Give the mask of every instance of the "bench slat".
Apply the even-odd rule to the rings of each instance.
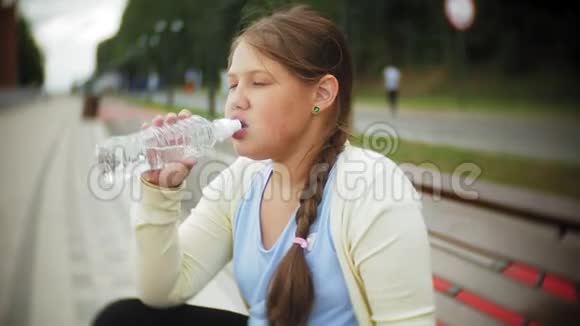
[[[475,249],[480,249],[496,255],[537,266],[543,270],[556,273],[575,281],[580,277],[580,252],[569,246],[563,246],[557,239],[552,229],[540,227],[531,223],[525,224],[521,221],[511,221],[507,218],[500,217],[495,214],[487,214],[479,209],[470,208],[443,201],[434,202],[424,197],[424,216],[427,226],[432,233],[451,242],[460,242],[463,246]]]
[[[562,243],[567,246],[569,246],[576,249],[576,250],[580,250],[580,232],[574,231],[568,231],[562,240]]]
[[[554,324],[558,317],[551,312],[555,309],[570,316],[577,315],[580,310],[580,305],[568,303],[541,291],[513,281],[493,271],[482,268],[477,265],[432,246],[431,255],[433,272],[448,280],[481,296],[507,308],[519,312],[528,318],[547,324]]]
[[[433,235],[429,238],[431,246],[438,249],[442,251],[448,252],[453,255],[461,258],[467,261],[469,261],[482,267],[492,270],[499,270],[503,268],[508,265],[507,261],[499,259],[498,257],[493,257],[479,252],[475,252],[463,247],[448,242],[444,240],[440,239]]]
[[[477,326],[500,326],[502,323],[476,311],[468,306],[446,295],[439,293],[435,293],[436,315],[437,319],[449,326],[460,326],[464,325]]]

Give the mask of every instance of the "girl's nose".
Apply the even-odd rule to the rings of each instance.
[[[247,97],[243,92],[243,90],[238,87],[230,91],[228,95],[229,108],[232,110],[244,110],[248,108],[249,108],[249,101]]]

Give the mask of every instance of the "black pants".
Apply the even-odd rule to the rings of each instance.
[[[139,299],[126,299],[114,302],[108,305],[95,316],[92,326],[130,326],[177,325],[175,326],[184,325],[190,326],[205,325],[236,326],[246,325],[248,318],[247,316],[228,311],[189,305],[185,305],[164,309],[158,309],[149,307],[145,305]]]

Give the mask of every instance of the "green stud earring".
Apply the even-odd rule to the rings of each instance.
[[[318,113],[320,110],[321,109],[317,106],[316,105],[313,109],[314,114],[315,113]]]

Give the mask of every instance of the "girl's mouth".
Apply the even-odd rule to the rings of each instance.
[[[240,140],[245,137],[245,136],[247,133],[247,129],[248,128],[244,127],[243,128],[239,130],[232,135],[232,139],[233,138],[237,140]]]

